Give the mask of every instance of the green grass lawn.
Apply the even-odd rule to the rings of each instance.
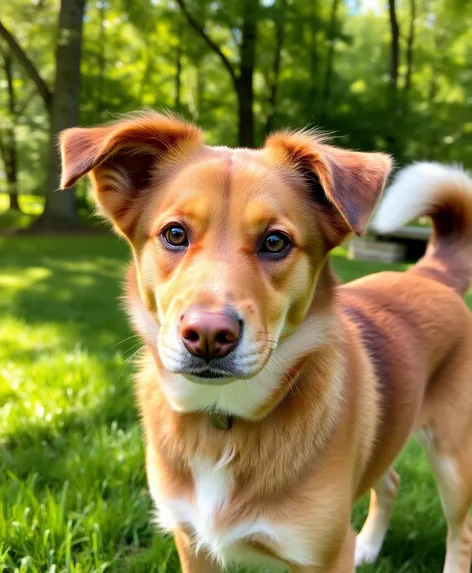
[[[138,347],[122,313],[118,310],[121,280],[127,259],[127,247],[114,237],[102,235],[91,237],[0,237],[0,571],[38,572],[175,572],[179,570],[172,540],[156,535],[151,524],[152,509],[146,486],[142,439],[132,391],[130,358]],[[380,562],[374,567],[364,567],[362,572],[441,572],[446,529],[432,477],[419,446],[411,442],[396,466],[403,479],[399,497]],[[348,261],[340,248],[334,258],[336,268],[344,281],[379,269],[378,265]],[[354,513],[354,523],[358,528],[366,514],[367,500],[361,500]]]

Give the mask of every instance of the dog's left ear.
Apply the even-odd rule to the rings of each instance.
[[[392,160],[388,155],[381,153],[370,153],[356,152],[325,144],[322,137],[309,133],[292,133],[282,132],[270,136],[266,142],[266,149],[281,162],[287,163],[301,173],[309,185],[315,187],[318,196],[320,187],[324,195],[323,200],[336,208],[346,226],[344,234],[352,232],[360,236],[365,232],[368,220],[380,196],[392,166]]]
[[[153,112],[129,116],[119,121],[103,126],[91,128],[71,128],[61,133],[60,144],[62,159],[62,171],[61,188],[68,188],[89,172],[92,179],[94,197],[103,214],[111,220],[118,232],[129,237],[133,231],[140,209],[140,199],[152,183],[154,172],[166,161],[175,162],[189,154],[201,144],[202,136],[200,130],[193,125],[173,117]]]

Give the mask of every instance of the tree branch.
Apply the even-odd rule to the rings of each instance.
[[[219,47],[210,37],[205,31],[202,25],[190,14],[184,1],[185,0],[176,0],[188,22],[194,29],[204,40],[213,51],[220,59],[230,75],[235,87],[237,88],[239,79],[235,72],[233,65],[221,50]]]
[[[410,0],[410,25],[407,43],[407,53],[406,57],[407,61],[407,67],[404,91],[407,92],[410,90],[411,85],[411,81],[413,61],[413,52],[415,36],[416,2],[415,4],[416,0]]]
[[[24,68],[29,77],[35,84],[48,110],[50,109],[52,100],[52,94],[48,87],[39,74],[36,68],[16,40],[0,21],[0,36],[4,38],[8,45],[12,53],[18,60]]]

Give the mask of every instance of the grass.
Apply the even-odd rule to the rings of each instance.
[[[120,285],[127,259],[126,246],[113,237],[103,235],[78,237],[0,237],[0,498],[0,571],[45,573],[74,572],[172,573],[179,570],[172,539],[156,535],[150,523],[151,505],[147,491],[144,470],[143,447],[130,379],[131,370],[128,359],[134,351],[135,344],[123,314],[117,310]],[[401,457],[397,468],[403,479],[400,495],[380,561],[375,567],[364,567],[361,572],[438,572],[442,570],[446,529],[431,474],[418,445],[411,442]],[[335,268],[345,281],[379,269],[379,265],[347,261],[341,248],[334,255]],[[366,515],[367,502],[364,498],[354,511],[354,523],[358,528]]]

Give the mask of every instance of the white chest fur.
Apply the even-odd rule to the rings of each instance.
[[[215,527],[215,516],[224,512],[225,507],[230,503],[233,485],[233,480],[226,467],[230,456],[214,465],[205,460],[193,460],[192,471],[195,482],[195,494],[193,504],[189,499],[162,498],[158,493],[155,497],[158,512],[158,523],[164,530],[173,531],[180,525],[190,527],[194,533],[194,541],[196,549],[204,549],[223,565],[238,563],[267,567],[272,571],[285,571],[286,567],[282,560],[304,565],[315,565],[312,545],[300,527],[272,522],[260,514],[251,520],[241,522],[224,529]],[[267,556],[244,543],[247,538],[259,536],[275,544],[282,561]],[[153,487],[153,494],[157,493]]]

